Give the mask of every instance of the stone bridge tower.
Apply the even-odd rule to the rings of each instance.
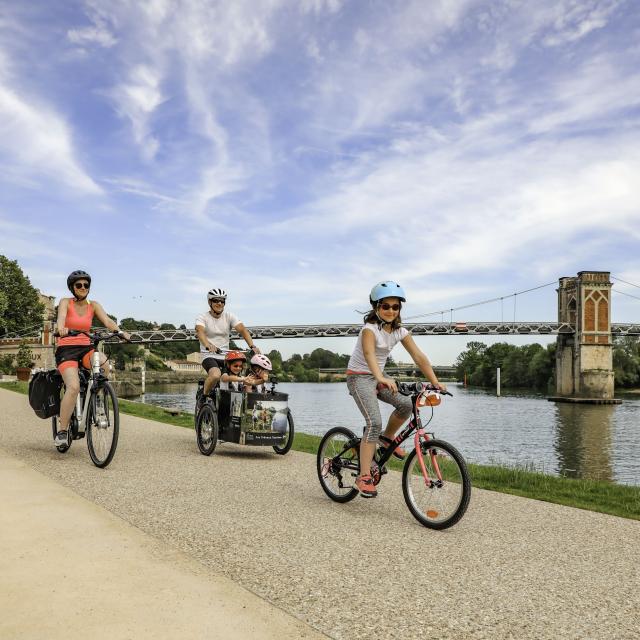
[[[580,271],[576,277],[564,277],[559,279],[558,298],[558,321],[561,325],[557,342],[556,365],[556,389],[558,396],[579,398],[610,399],[614,398],[614,379],[612,359],[613,349],[611,327],[611,290],[610,273],[599,271]]]

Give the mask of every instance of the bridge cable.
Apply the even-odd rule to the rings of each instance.
[[[557,281],[551,282],[501,297],[497,297],[453,308],[405,317],[404,320],[409,320],[440,314],[449,313],[452,323],[453,312],[487,304],[492,302],[501,301],[505,299],[533,291],[553,285],[557,285]]]
[[[640,300],[640,297],[620,291],[614,290],[613,293],[614,293],[627,296],[635,299]]]
[[[611,275],[611,278],[620,282],[622,282],[625,284],[638,288],[640,288],[640,285],[635,284],[624,280],[615,276]]]

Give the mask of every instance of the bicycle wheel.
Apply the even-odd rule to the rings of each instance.
[[[293,443],[294,433],[294,422],[291,414],[289,411],[287,419],[287,430],[285,435],[285,439],[281,445],[274,445],[273,448],[275,452],[281,455],[287,454],[290,449]]]
[[[462,518],[469,504],[471,489],[470,479],[463,456],[449,443],[436,439],[421,444],[422,457],[428,477],[426,483],[415,448],[408,456],[403,471],[402,485],[405,501],[413,516],[425,527],[440,530],[453,526]]]
[[[354,433],[345,427],[336,427],[329,430],[322,439],[319,446],[317,456],[317,471],[321,486],[328,497],[337,502],[344,503],[349,501],[356,497],[359,493],[355,483],[359,470],[359,449],[360,439],[356,437]]]
[[[92,461],[97,467],[104,468],[111,462],[116,450],[119,432],[119,411],[117,397],[109,382],[104,382],[97,389],[91,399],[87,415],[86,433],[88,450]]]
[[[59,416],[52,416],[52,429],[54,440],[58,432],[58,427],[57,429],[58,424]],[[61,453],[66,453],[69,449],[71,444],[71,440],[68,434],[67,440],[68,444],[64,445],[59,445],[55,447]]]
[[[216,413],[211,405],[207,402],[200,410],[196,422],[196,428],[197,444],[199,449],[202,454],[208,456],[212,454],[216,447],[218,436],[218,419]]]

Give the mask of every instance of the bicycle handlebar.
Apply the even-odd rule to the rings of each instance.
[[[400,382],[396,382],[399,393],[403,395],[409,395],[418,394],[424,391],[429,390],[435,391],[443,395],[447,395],[451,396],[454,395],[447,391],[443,390],[430,383],[421,381],[413,383]]]
[[[66,335],[71,336],[86,335],[93,342],[97,342],[111,338],[116,336],[125,341],[130,342],[130,340],[126,340],[123,336],[121,331],[111,332],[96,332],[92,333],[84,331],[70,329]],[[59,333],[57,330],[53,333],[55,337],[60,337]]]

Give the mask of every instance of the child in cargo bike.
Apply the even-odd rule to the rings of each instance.
[[[108,330],[119,331],[117,324],[110,318],[99,303],[87,300],[92,278],[86,271],[76,270],[67,277],[67,286],[74,297],[61,299],[58,307],[57,324],[58,339],[55,354],[56,366],[64,381],[65,391],[60,407],[60,422],[54,442],[56,446],[66,444],[68,427],[80,388],[78,369],[80,365],[88,369],[91,365],[91,359],[94,349],[88,336],[83,334],[72,336],[68,335],[70,330],[90,332],[94,314]],[[109,372],[105,354],[100,354],[101,365],[106,376]],[[131,335],[127,333],[120,331],[120,335],[129,341]]]
[[[250,365],[250,374],[246,377],[244,387],[245,391],[250,392],[265,393],[265,384],[269,379],[269,374],[272,370],[272,364],[268,357],[262,354],[256,354],[251,358]]]

